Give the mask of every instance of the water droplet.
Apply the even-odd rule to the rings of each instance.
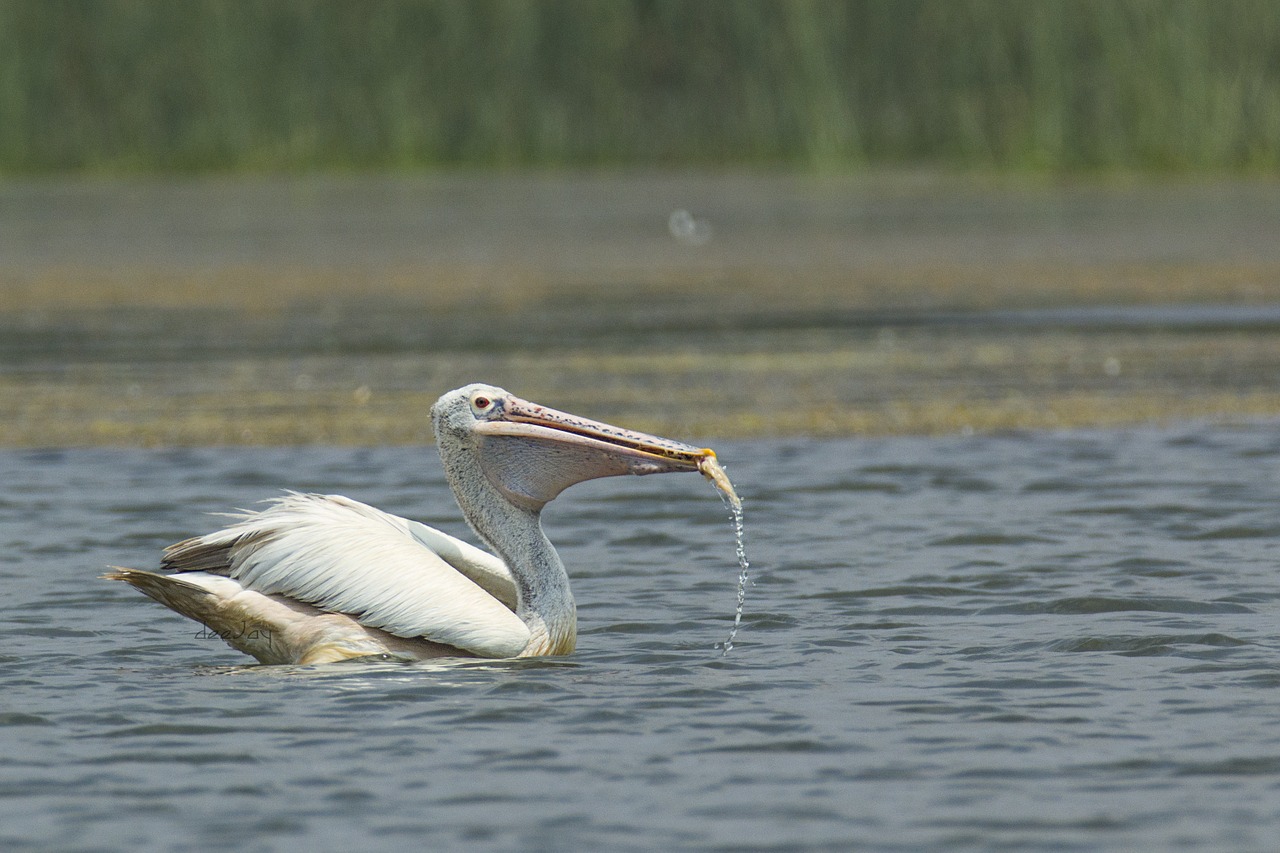
[[[669,233],[680,243],[692,246],[702,246],[711,239],[712,233],[710,224],[705,220],[696,219],[690,212],[684,209],[677,209],[670,214],[668,222]]]

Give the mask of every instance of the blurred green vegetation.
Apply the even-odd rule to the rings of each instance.
[[[315,2],[308,0],[0,0],[0,171],[277,170],[628,165],[781,165],[836,169],[912,164],[977,169],[1259,171],[1280,166],[1280,3],[1262,0],[785,0],[781,2],[692,2],[688,0],[458,0]]]

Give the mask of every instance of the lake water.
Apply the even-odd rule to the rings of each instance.
[[[755,173],[662,174],[605,172],[118,179],[51,178],[0,181],[0,446],[394,445],[429,442],[425,410],[441,391],[481,379],[562,409],[685,438],[945,433],[1175,422],[1198,418],[1280,417],[1280,181],[1041,182],[923,174],[806,175]],[[707,240],[681,239],[671,217],[681,211],[707,224]]]
[[[449,665],[348,664],[313,668],[259,667],[132,590],[95,579],[108,564],[152,567],[161,546],[218,523],[206,513],[251,505],[286,488],[340,492],[460,533],[463,528],[431,448],[0,451],[0,518],[0,847],[70,850],[176,849],[819,850],[1271,850],[1280,836],[1280,423],[958,437],[742,441],[717,447],[745,502],[754,578],[734,650],[718,652],[732,618],[737,570],[729,514],[708,484],[693,476],[599,481],[573,488],[548,509],[546,525],[569,567],[580,609],[579,651],[567,658]]]

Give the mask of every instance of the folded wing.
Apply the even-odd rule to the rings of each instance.
[[[341,496],[288,493],[262,512],[241,514],[235,523],[219,531],[169,546],[164,555],[163,567],[174,572],[207,571],[233,578],[249,589],[305,602],[326,611],[347,614],[362,624],[403,637],[421,637],[487,657],[512,657],[522,652],[531,634],[514,612],[516,586],[501,559],[425,525],[404,519]]]

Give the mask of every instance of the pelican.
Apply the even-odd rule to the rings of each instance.
[[[288,492],[260,512],[240,512],[226,528],[168,546],[161,560],[162,573],[115,567],[103,577],[124,582],[181,614],[199,622],[231,646],[266,664],[317,664],[371,656],[417,660],[451,656],[503,658],[568,654],[576,645],[576,609],[565,567],[541,526],[541,509],[569,486],[592,478],[700,470],[724,490],[727,483],[714,451],[600,423],[531,403],[491,385],[473,384],[440,396],[430,413],[446,478],[473,532],[492,549],[492,554],[416,521],[395,516],[343,496]]]

